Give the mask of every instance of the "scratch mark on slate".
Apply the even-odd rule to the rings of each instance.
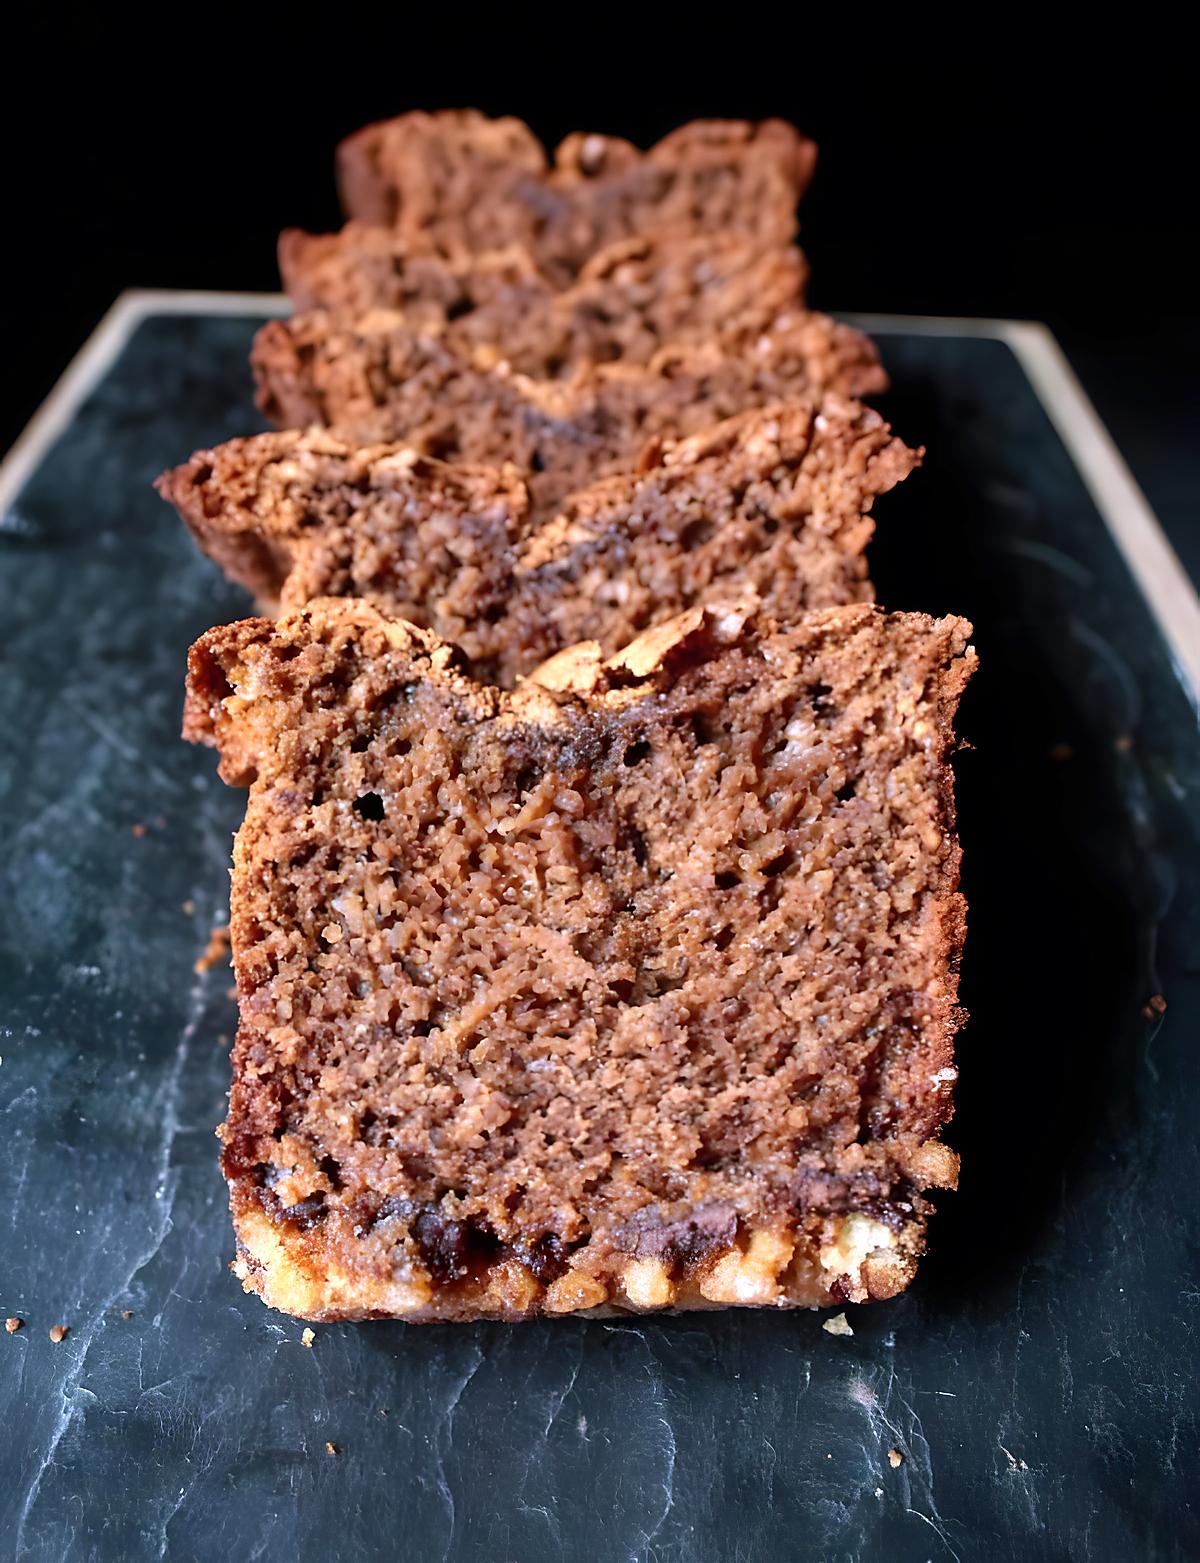
[[[44,1479],[80,1407],[80,1389],[90,1350],[114,1303],[127,1292],[137,1275],[156,1258],[172,1228],[172,1212],[176,1181],[169,1176],[172,1152],[179,1130],[178,1097],[190,1049],[204,1009],[205,987],[197,978],[190,988],[188,1016],[159,1092],[159,1109],[162,1131],[156,1162],[157,1177],[154,1197],[161,1202],[159,1219],[148,1247],[135,1258],[129,1272],[101,1302],[97,1310],[76,1334],[76,1357],[60,1391],[62,1403],[45,1450],[41,1456],[19,1509],[14,1557],[22,1557],[26,1527]]]
[[[454,1495],[445,1473],[445,1461],[447,1453],[453,1446],[453,1423],[456,1410],[467,1387],[485,1361],[483,1351],[476,1347],[474,1361],[455,1387],[440,1419],[436,1436],[437,1444],[437,1459],[436,1482],[438,1491],[446,1509],[448,1524],[446,1541],[442,1556],[443,1563],[449,1557],[453,1542],[456,1518],[456,1505]]]

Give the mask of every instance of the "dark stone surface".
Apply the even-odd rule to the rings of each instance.
[[[1196,1348],[1200,951],[1197,727],[1157,634],[1072,466],[1006,348],[987,342],[889,337],[883,345],[898,383],[888,406],[902,433],[931,447],[927,468],[882,505],[872,572],[891,606],[958,610],[974,617],[983,667],[963,708],[960,795],[971,913],[956,1141],[965,1161],[961,1193],[943,1198],[928,1263],[908,1296],[849,1312],[853,1338],[824,1334],[819,1316],[734,1313],[613,1323],[566,1321],[513,1327],[321,1326],[307,1351],[298,1325],[244,1296],[225,1268],[232,1247],[212,1130],[221,1115],[233,1014],[224,968],[196,977],[192,964],[224,910],[228,849],[241,800],[216,782],[212,756],[178,742],[184,650],[197,632],[243,608],[148,487],[157,471],[202,444],[252,427],[245,361],[250,322],[163,318],[146,323],[0,527],[0,1313],[25,1317],[20,1333],[0,1336],[0,1555],[25,1559],[268,1558],[744,1560],[1182,1558],[1200,1553]],[[1165,1021],[1142,1018],[1153,993],[1168,999]]]

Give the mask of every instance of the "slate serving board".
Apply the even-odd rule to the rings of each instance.
[[[848,1310],[854,1336],[831,1338],[818,1315],[722,1314],[625,1322],[558,1321],[513,1327],[320,1327],[306,1350],[300,1326],[244,1296],[226,1268],[232,1246],[212,1129],[222,1115],[233,1014],[227,968],[196,975],[192,964],[225,910],[229,843],[242,802],[178,736],[185,648],[210,623],[242,614],[246,600],[199,557],[149,481],[196,446],[256,428],[245,363],[254,320],[180,315],[144,319],[0,523],[0,1313],[27,1321],[0,1341],[0,1556],[36,1559],[742,1560],[1176,1558],[1200,1556],[1197,1366],[1200,1022],[1200,736],[1158,630],[1016,358],[998,341],[892,334],[883,347],[896,384],[884,408],[902,433],[930,449],[926,468],[881,505],[871,571],[888,605],[969,614],[983,666],[962,710],[958,792],[971,912],[955,1142],[963,1155],[962,1191],[942,1199],[930,1257],[911,1292],[892,1303]],[[1166,996],[1166,1019],[1142,1014],[1154,994]]]

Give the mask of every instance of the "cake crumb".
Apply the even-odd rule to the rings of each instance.
[[[69,1332],[68,1327],[62,1324],[56,1324],[49,1329],[49,1337],[52,1342],[57,1344],[64,1340]]]
[[[131,833],[135,838],[140,839],[144,837],[146,833],[146,827],[144,823],[140,822],[136,822],[131,827]]]
[[[888,1459],[890,1464],[893,1469],[898,1468],[902,1465],[904,1458],[903,1454],[895,1448],[888,1449]]]
[[[305,1347],[311,1349],[315,1340],[315,1332],[310,1328],[305,1328],[301,1336],[302,1343]]]
[[[134,1316],[134,1311],[131,1309],[123,1309],[121,1312],[121,1318],[126,1321],[131,1320]]]
[[[1148,1020],[1160,1018],[1166,1013],[1167,1005],[1165,998],[1160,994],[1153,994],[1142,1008],[1142,1016]]]
[[[15,1334],[23,1325],[23,1320],[15,1316],[11,1316],[5,1319],[5,1328],[8,1334]]]
[[[325,1446],[327,1454],[331,1456],[336,1456],[339,1452],[337,1448],[333,1442],[327,1441]]]
[[[231,947],[230,930],[228,925],[219,925],[212,929],[208,943],[204,951],[195,963],[194,969],[198,975],[207,972],[228,957]]]
[[[812,923],[894,951],[871,991],[871,1011],[921,990],[919,1038],[889,1033],[885,1060],[898,1117],[869,1155],[894,1155],[912,1189],[953,1180],[954,1156],[927,1136],[946,1095],[930,1085],[931,1065],[945,1058],[961,908],[947,876],[958,849],[941,824],[950,709],[971,670],[965,622],[838,606],[786,630],[748,620],[735,644],[725,642],[724,610],[693,609],[600,664],[591,694],[556,693],[532,679],[510,694],[455,672],[450,644],[365,602],[324,599],[283,617],[210,630],[192,655],[188,733],[220,743],[231,779],[257,769],[230,896],[240,927],[265,930],[273,956],[256,947],[241,973],[243,1003],[229,1118],[223,1128],[243,1283],[304,1321],[366,1316],[527,1318],[540,1311],[664,1306],[666,1274],[679,1302],[743,1306],[823,1306],[826,1333],[854,1336],[842,1307],[901,1292],[915,1270],[924,1219],[913,1198],[857,1208],[874,1161],[848,1161],[839,1130],[800,1111],[791,1082],[755,1064],[753,1108],[711,1122],[789,1179],[810,1166],[823,1191],[809,1218],[759,1213],[737,1168],[692,1170],[673,1125],[683,1108],[701,1120],[740,1071],[743,1050],[773,1052],[774,951],[799,970],[825,960],[781,922],[765,943],[762,896],[790,919],[795,898],[817,898]],[[674,1059],[677,1022],[661,1015],[646,1038],[664,1057],[651,1090],[634,1087],[646,1165],[598,1180],[546,1149],[543,1112],[607,1113],[603,1069],[619,1074],[630,1036],[643,1036],[642,1004],[664,984],[713,1016],[712,1072]],[[396,1054],[368,1020],[404,949],[425,944],[454,928],[446,951]],[[905,864],[903,910],[852,875],[807,869],[806,799],[829,825],[829,861],[852,844],[856,862]],[[603,936],[576,960],[560,943],[581,894],[600,924],[649,886],[657,904],[634,918],[628,951]],[[829,1039],[808,1058],[833,1100],[852,1099],[862,1081],[857,1049]],[[813,1018],[858,1026],[867,1000],[857,963],[837,968]],[[448,1048],[464,1044],[486,1085],[459,1108],[429,1082]],[[638,1218],[636,1257],[655,1287],[627,1288],[629,1222],[668,1183],[687,1219]],[[684,808],[679,778],[712,777],[720,764],[744,773],[718,822],[699,795]],[[532,995],[517,1024],[479,998],[503,946],[506,990]],[[404,1122],[405,1167],[375,1167],[373,1121]],[[569,1274],[551,1280],[531,1249],[558,1231]],[[592,1027],[597,1072],[574,1070],[564,1041]],[[558,1062],[551,1081],[509,1062],[544,1042]],[[415,851],[407,834],[420,798],[443,794]],[[317,854],[292,855],[295,818],[309,809]],[[515,1212],[501,1242],[469,1226],[503,1207]],[[425,893],[433,875],[465,922],[449,923]],[[754,1030],[727,1010],[732,969]],[[829,776],[803,759],[814,745],[840,756]],[[922,710],[937,718],[937,743],[910,735]],[[753,798],[754,828],[734,828],[737,797]],[[676,870],[699,850],[710,867],[702,879]],[[598,1009],[584,991],[594,981],[614,993]],[[708,951],[742,941],[720,970]],[[834,805],[805,789],[838,782]],[[925,893],[947,910],[929,929]],[[375,866],[387,857],[394,879],[384,893]],[[398,1201],[369,1232],[364,1215]],[[508,903],[509,885],[524,885],[529,902]],[[343,926],[334,954],[318,934]],[[362,1191],[338,1172],[363,1168]],[[401,1231],[411,1263],[395,1265]],[[907,830],[922,849],[910,866]],[[221,691],[244,688],[245,708]],[[297,1083],[281,1096],[275,1075]]]
[[[185,916],[190,916],[194,915],[195,909],[195,902],[190,898],[183,901],[181,909]]]

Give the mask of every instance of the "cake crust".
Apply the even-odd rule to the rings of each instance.
[[[894,1295],[911,1279],[922,1245],[928,1187],[954,1184],[956,1159],[937,1137],[951,1110],[958,954],[964,926],[949,763],[954,707],[974,664],[966,622],[852,606],[820,611],[783,630],[740,607],[694,609],[607,659],[594,647],[573,648],[510,694],[476,684],[440,638],[353,601],[321,600],[278,622],[252,620],[208,632],[191,651],[185,734],[218,747],[224,779],[252,790],[235,851],[231,930],[241,1013],[224,1150],[244,1284],[281,1309],[308,1318],[524,1318],[540,1313],[741,1305],[808,1306]]]

